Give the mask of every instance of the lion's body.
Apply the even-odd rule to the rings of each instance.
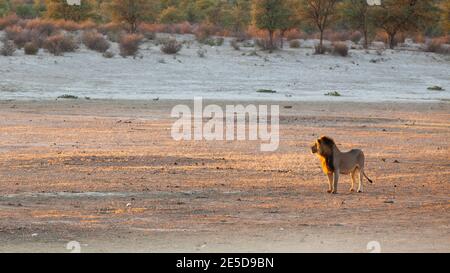
[[[337,147],[334,141],[328,137],[320,137],[311,148],[313,153],[316,153],[321,160],[323,172],[328,176],[329,188],[328,192],[337,193],[337,186],[339,178],[339,174],[351,174],[352,184],[350,191],[354,191],[354,183],[356,179],[356,175],[359,174],[358,192],[362,192],[363,185],[362,184],[363,176],[367,178],[370,183],[373,182],[364,174],[364,167],[365,159],[363,151],[358,149],[353,149],[347,152],[341,152]]]

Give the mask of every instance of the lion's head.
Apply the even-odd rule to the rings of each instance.
[[[327,173],[334,171],[333,158],[333,149],[335,145],[335,143],[333,139],[329,137],[325,136],[323,136],[316,140],[316,142],[311,147],[312,154],[313,153],[317,153],[321,159],[322,161],[322,167],[324,172]]]

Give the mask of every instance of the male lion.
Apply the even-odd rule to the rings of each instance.
[[[359,183],[357,192],[362,192],[363,188],[362,181],[363,183],[363,176],[371,183],[373,183],[364,172],[364,164],[365,158],[362,150],[357,149],[353,149],[348,152],[341,152],[337,147],[333,139],[326,136],[321,136],[311,147],[312,153],[318,155],[321,161],[324,173],[328,176],[329,186],[328,193],[337,194],[337,186],[339,178],[339,174],[351,174],[352,183],[349,191],[354,192],[354,184],[357,172],[359,171]]]

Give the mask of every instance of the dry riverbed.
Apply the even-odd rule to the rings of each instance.
[[[383,252],[412,251],[448,252],[450,248],[450,104],[445,102],[425,103],[280,102],[280,146],[276,152],[260,152],[260,141],[174,141],[169,134],[174,119],[170,118],[170,109],[181,101],[151,101],[87,100],[81,99],[49,101],[0,101],[0,251],[46,251],[67,252],[66,245],[69,241],[79,241],[83,252],[156,251],[192,251],[196,252],[225,251],[334,251],[367,252],[367,242],[378,241]],[[365,193],[349,193],[350,178],[342,175],[338,195],[326,194],[326,179],[321,172],[318,159],[310,153],[309,146],[320,134],[334,137],[341,149],[362,148],[367,156],[367,173],[376,183],[365,186]]]

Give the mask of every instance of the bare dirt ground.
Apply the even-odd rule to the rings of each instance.
[[[68,252],[65,245],[72,240],[80,242],[82,252],[116,252],[121,251],[170,252],[180,251],[197,252],[247,251],[278,252],[326,251],[339,252],[367,252],[367,242],[379,241],[382,252],[450,252],[450,103],[419,103],[281,102],[280,132],[281,138],[279,150],[271,153],[259,152],[259,141],[173,141],[170,135],[170,128],[174,120],[169,116],[171,107],[180,101],[140,101],[60,100],[56,101],[0,101],[0,252]],[[316,157],[310,153],[309,146],[320,134],[334,137],[341,149],[362,148],[366,155],[367,173],[376,183],[372,185],[366,184],[364,193],[349,193],[350,178],[342,175],[338,195],[326,194],[327,184]]]

